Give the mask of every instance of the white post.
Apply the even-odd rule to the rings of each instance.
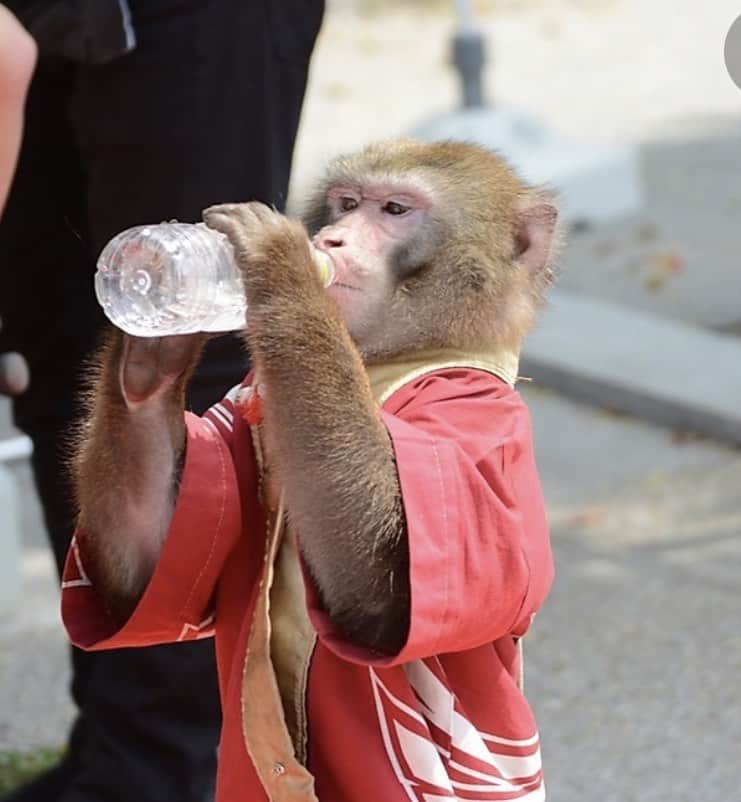
[[[28,458],[32,451],[31,441],[26,437],[18,437],[0,441],[0,614],[11,613],[17,604],[20,596],[21,583],[20,564],[21,540],[18,498],[19,491],[16,481],[8,464],[15,460]]]

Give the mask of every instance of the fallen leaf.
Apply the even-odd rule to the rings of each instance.
[[[649,259],[649,272],[644,281],[645,287],[651,291],[657,291],[663,288],[668,279],[672,276],[682,271],[685,266],[685,262],[682,256],[676,250],[654,253]]]
[[[604,523],[608,516],[608,509],[605,507],[598,507],[589,507],[575,513],[566,519],[566,525],[581,528],[592,527]]]

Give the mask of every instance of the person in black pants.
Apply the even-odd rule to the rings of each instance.
[[[283,208],[311,52],[323,15],[323,0],[68,0],[17,0],[7,3],[36,38],[40,57],[27,100],[26,126],[15,180],[0,225],[0,351],[19,350],[30,364],[31,387],[13,402],[15,423],[33,439],[33,470],[52,547],[60,572],[73,529],[74,510],[64,464],[69,454],[69,431],[77,417],[82,374],[105,325],[92,290],[96,256],[109,238],[128,226],[171,219],[198,221],[202,209],[214,203],[255,199]],[[15,790],[3,802],[202,802],[212,796],[220,715],[211,640],[143,649],[88,653],[73,649],[72,693],[78,712],[63,761],[31,784]],[[201,413],[243,377],[247,363],[235,336],[212,340],[189,393],[189,408]]]

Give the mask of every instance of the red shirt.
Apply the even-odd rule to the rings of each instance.
[[[520,395],[502,380],[478,369],[456,368],[423,375],[396,391],[383,405],[382,416],[394,445],[408,529],[411,590],[411,624],[408,639],[400,654],[386,658],[349,642],[335,629],[306,579],[307,610],[319,638],[311,658],[307,679],[308,763],[320,802],[441,802],[445,800],[544,800],[538,733],[533,714],[519,687],[518,643],[549,590],[553,568],[544,505],[534,460],[529,415]],[[136,611],[121,628],[109,618],[85,571],[80,537],[73,540],[63,580],[63,617],[73,643],[88,650],[140,646],[215,635],[224,720],[219,755],[216,802],[251,802],[290,799],[282,755],[277,754],[268,795],[260,781],[243,739],[241,688],[246,646],[264,566],[266,519],[257,494],[258,472],[249,428],[235,409],[235,390],[201,418],[187,414],[187,452],[175,514],[155,573]]]

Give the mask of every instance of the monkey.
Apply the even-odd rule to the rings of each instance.
[[[544,798],[536,727],[518,683],[519,641],[548,593],[553,571],[543,500],[535,466],[527,411],[514,386],[520,344],[534,324],[553,278],[558,209],[547,191],[527,186],[499,156],[471,143],[399,140],[375,144],[332,162],[308,200],[302,219],[290,219],[259,203],[225,203],[204,210],[204,223],[228,237],[241,273],[250,321],[242,334],[255,370],[202,420],[183,412],[185,386],[200,357],[204,334],[145,339],[112,333],[98,360],[72,466],[80,518],[65,572],[63,612],[72,639],[85,648],[105,648],[215,635],[226,725],[216,799],[402,800],[419,784],[434,797],[454,796],[456,783],[468,783],[483,798]],[[364,693],[362,734],[339,703],[331,703],[330,727],[311,682],[329,694],[333,682]],[[335,756],[353,745],[363,748],[377,788]],[[325,290],[313,267],[311,243],[332,261],[336,280]],[[410,747],[409,728],[433,750]]]

